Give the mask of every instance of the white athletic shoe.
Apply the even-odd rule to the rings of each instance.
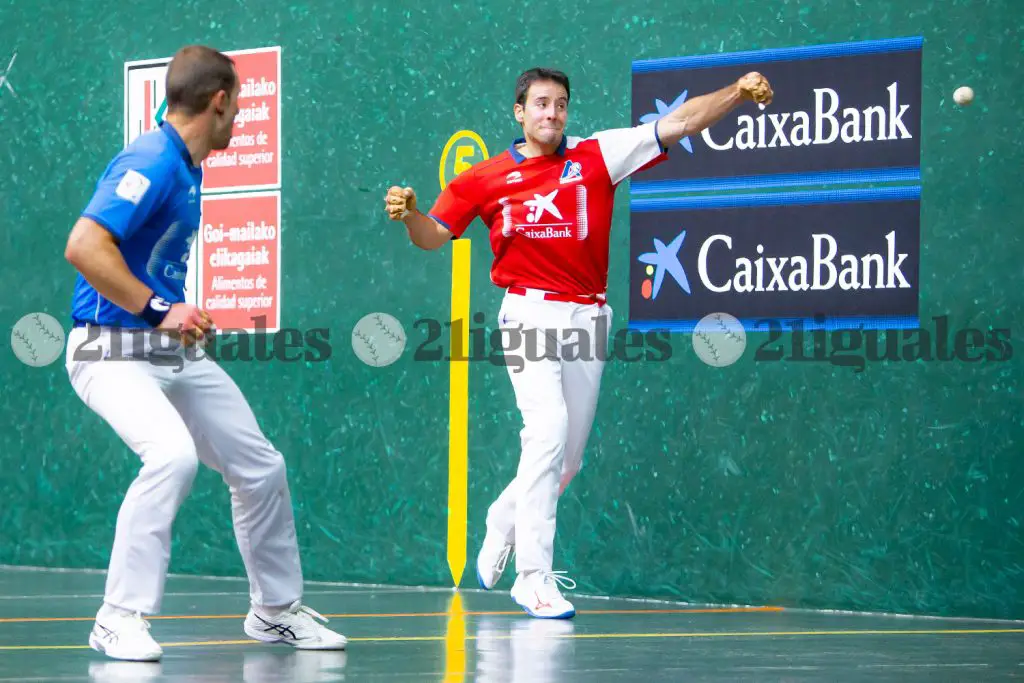
[[[251,607],[243,624],[244,632],[252,638],[264,642],[283,642],[301,650],[344,650],[347,644],[345,637],[318,624],[316,620],[327,623],[328,619],[296,600],[287,610],[273,615]]]
[[[489,590],[495,586],[501,577],[514,546],[498,535],[487,533],[477,558],[477,576],[479,584],[484,590]]]
[[[576,587],[576,583],[561,572],[532,571],[518,574],[516,581],[510,592],[513,600],[531,616],[546,619],[568,619],[575,616],[574,606],[561,595],[559,584],[570,590]]]
[[[162,649],[149,634],[149,622],[142,618],[140,613],[115,612],[108,614],[98,615],[89,638],[89,645],[95,650],[117,660],[149,662],[158,661],[162,655]]]

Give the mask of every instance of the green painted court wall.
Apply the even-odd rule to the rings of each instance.
[[[287,328],[329,328],[333,354],[325,363],[227,363],[265,430],[288,460],[306,578],[311,580],[450,585],[447,559],[448,365],[411,357],[426,335],[420,318],[449,318],[452,250],[425,253],[411,246],[401,226],[386,221],[381,201],[389,184],[412,184],[428,205],[439,190],[438,168],[443,146],[456,130],[475,130],[495,155],[517,135],[511,109],[515,77],[538,63],[564,69],[572,77],[571,133],[629,125],[631,60],[914,35],[923,35],[921,320],[947,315],[950,328],[1010,328],[1015,352],[1007,362],[870,363],[862,372],[823,363],[754,363],[751,352],[766,336],[752,333],[746,356],[730,368],[710,368],[695,356],[688,335],[675,335],[667,363],[609,363],[585,467],[560,502],[555,568],[568,570],[583,592],[711,602],[1024,619],[1024,405],[1021,394],[1024,251],[1021,130],[1024,15],[1019,2],[694,0],[690,2],[462,3],[300,2],[73,3],[0,0],[0,69],[17,53],[0,96],[0,346],[0,563],[38,566],[105,568],[120,498],[139,465],[123,443],[74,396],[61,361],[39,369],[21,364],[12,352],[8,331],[23,314],[42,310],[66,322],[74,272],[62,257],[66,236],[104,167],[122,145],[124,61],[169,56],[182,44],[201,41],[225,50],[282,46],[282,312]],[[506,370],[483,361],[469,367],[469,558],[477,553],[487,506],[517,469],[519,420]],[[216,474],[203,469],[176,523],[171,571],[236,576],[243,570],[230,527],[228,494]],[[351,352],[351,329],[362,316],[379,310],[400,319],[410,339],[405,356],[387,368],[368,367]],[[609,294],[617,331],[628,323],[629,187],[622,187],[614,217]],[[489,245],[479,220],[468,231],[472,246],[471,310],[486,315],[480,328],[494,329],[501,292],[488,281]],[[966,83],[978,94],[970,108],[955,107],[951,92]],[[461,585],[476,585],[471,565]]]

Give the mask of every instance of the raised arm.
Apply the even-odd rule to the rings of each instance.
[[[758,72],[750,72],[731,84],[716,91],[690,99],[670,113],[659,119],[657,125],[658,136],[664,148],[669,148],[686,136],[698,134],[703,130],[712,126],[727,114],[742,103],[748,101],[766,105],[771,104],[773,92],[767,79]]]

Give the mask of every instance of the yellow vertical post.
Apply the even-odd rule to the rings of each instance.
[[[468,394],[470,303],[470,267],[471,247],[470,240],[462,238],[452,243],[451,328],[450,391],[448,495],[447,559],[455,587],[459,586],[466,566],[467,552],[468,441]],[[471,130],[460,130],[451,136],[444,147],[439,166],[439,179],[441,190],[445,189],[449,173],[448,156],[454,151],[451,178],[456,176],[480,161],[488,158],[487,148],[480,136]]]
[[[470,244],[467,240],[456,240],[453,245],[451,316],[450,405],[447,554],[448,563],[455,586],[459,585],[466,565],[467,553],[468,438],[468,418],[469,318]]]

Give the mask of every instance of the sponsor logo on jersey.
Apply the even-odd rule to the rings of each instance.
[[[582,164],[577,161],[567,160],[564,166],[560,177],[559,182],[563,184],[578,181],[582,179]]]

